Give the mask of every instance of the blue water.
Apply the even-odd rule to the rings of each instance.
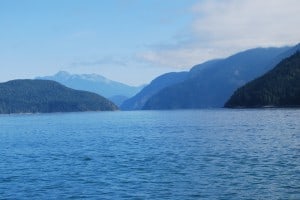
[[[217,109],[215,110],[115,112],[101,112],[57,114],[0,115],[0,199],[300,199],[300,110],[267,109],[263,110],[235,110]]]

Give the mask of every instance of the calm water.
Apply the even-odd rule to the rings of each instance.
[[[0,199],[300,199],[300,110],[283,110],[279,109],[261,110],[236,110],[216,109],[218,110],[118,112],[17,115],[0,115]]]

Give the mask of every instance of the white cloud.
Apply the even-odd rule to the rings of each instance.
[[[239,47],[267,46],[272,45],[282,45],[291,44],[299,41],[300,37],[300,28],[296,25],[300,23],[300,0],[294,0],[231,0],[223,1],[212,0],[208,1],[204,1],[194,6],[193,10],[196,14],[200,14],[193,24],[193,28],[196,35],[203,35],[213,44],[223,46],[229,46],[231,45]]]
[[[161,66],[180,68],[189,68],[193,65],[204,61],[210,59],[227,56],[236,52],[250,48],[257,47],[277,46],[292,45],[300,42],[300,0],[237,0],[200,0],[197,4],[192,7],[191,11],[194,16],[190,29],[185,33],[189,35],[189,41],[180,42],[176,45],[170,45],[169,49],[166,44],[161,44],[161,48],[153,48],[146,52],[140,53],[138,56],[139,58],[156,65]]]

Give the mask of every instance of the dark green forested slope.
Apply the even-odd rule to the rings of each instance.
[[[14,80],[3,83],[0,83],[0,113],[32,113],[39,112],[43,113],[50,112],[66,112],[89,111],[101,111],[116,110],[117,108],[113,103],[101,96],[90,92],[81,91],[68,88],[54,81],[42,80]]]
[[[279,63],[276,67],[264,75],[248,83],[244,86],[235,91],[235,92],[229,100],[225,105],[225,107],[261,107],[265,106],[286,107],[300,107],[300,53],[299,51],[290,57],[285,59]]]

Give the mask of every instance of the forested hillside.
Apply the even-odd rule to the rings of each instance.
[[[230,99],[225,105],[225,107],[259,107],[266,106],[285,107],[289,107],[300,106],[300,51],[295,53],[295,54],[279,63],[275,68],[264,75],[260,77],[255,80],[250,82],[236,91]]]
[[[199,65],[192,68],[188,75],[188,78],[179,83],[173,84],[162,89],[150,97],[148,101],[144,105],[143,109],[191,109],[200,108],[223,107],[226,101],[228,100],[235,90],[248,82],[262,75],[274,67],[275,67],[274,61],[282,56],[279,56],[292,48],[287,47],[280,48],[260,48],[250,49],[233,55],[227,58],[216,60]]]
[[[102,111],[115,110],[118,108],[113,103],[101,96],[90,92],[81,91],[68,88],[58,83],[53,81],[43,80],[14,80],[0,84],[0,113],[34,113],[39,112],[43,113],[52,112],[66,112],[89,111]]]

